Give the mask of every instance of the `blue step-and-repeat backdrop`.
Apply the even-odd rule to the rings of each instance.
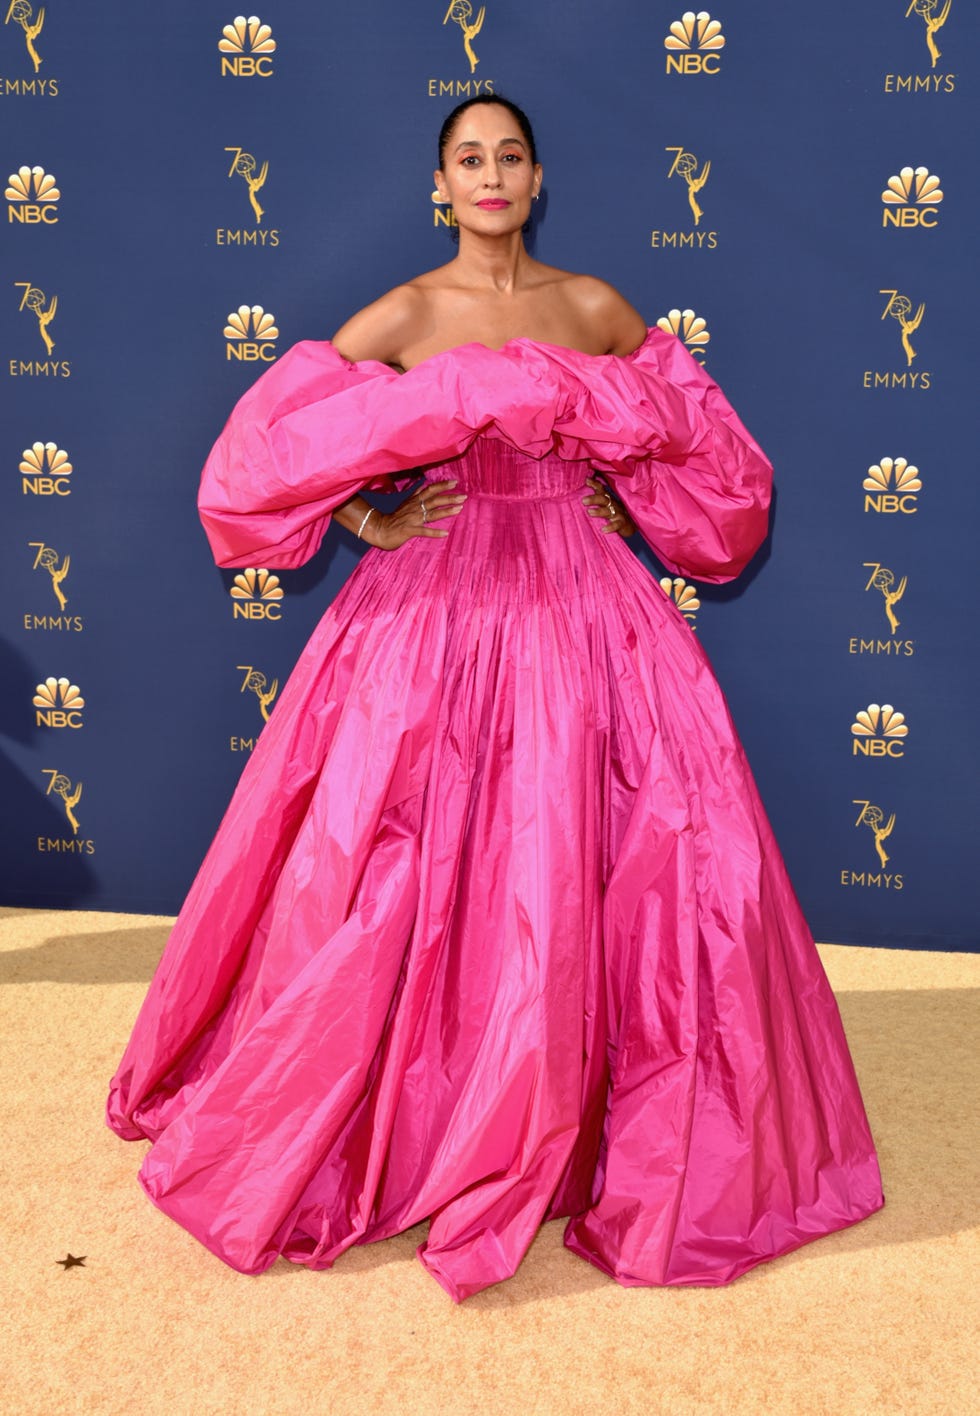
[[[530,241],[540,259],[611,279],[649,319],[676,330],[717,379],[776,465],[778,493],[770,542],[738,583],[718,590],[663,578],[714,660],[804,906],[818,939],[952,950],[977,948],[976,472],[975,266],[980,215],[974,173],[978,8],[968,0],[806,0],[788,7],[719,1],[717,14],[656,0],[455,0],[376,0],[364,5],[271,0],[258,16],[205,0],[161,6],[0,0],[0,158],[6,183],[0,218],[0,453],[2,902],[175,912],[303,642],[355,562],[359,545],[336,526],[310,566],[283,574],[215,569],[194,511],[200,465],[238,395],[295,340],[328,337],[350,313],[399,281],[453,255],[447,212],[430,202],[437,128],[463,96],[500,91],[527,108],[536,126],[546,178]]]

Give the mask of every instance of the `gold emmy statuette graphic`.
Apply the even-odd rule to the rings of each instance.
[[[897,174],[890,176],[881,196],[884,207],[882,215],[882,225],[908,228],[916,226],[932,228],[938,224],[939,213],[936,209],[943,200],[944,195],[940,187],[940,178],[923,166],[914,169],[906,166]]]
[[[693,356],[703,363],[707,345],[710,340],[710,334],[707,329],[705,320],[690,309],[680,310],[675,308],[669,311],[667,316],[661,317],[657,320],[657,326],[665,332],[679,336]]]
[[[258,200],[257,193],[264,186],[268,173],[269,161],[264,161],[256,176],[256,160],[253,155],[236,147],[226,147],[224,151],[234,153],[235,157],[228,175],[230,178],[237,174],[244,178],[248,187],[248,197],[254,213],[257,225],[261,225],[262,218],[265,213]]]
[[[871,757],[902,757],[904,752],[904,741],[908,734],[908,727],[903,714],[894,709],[891,705],[870,703],[867,708],[858,711],[851,726],[853,756],[861,755]]]
[[[73,470],[67,453],[52,442],[42,443],[38,441],[28,448],[24,449],[19,467],[22,478],[22,489],[25,494],[30,493],[38,495],[70,495],[69,477]]]
[[[279,687],[278,679],[274,679],[271,686],[267,686],[267,680],[264,674],[250,666],[237,665],[237,668],[245,672],[245,677],[240,692],[252,691],[258,699],[260,712],[264,722],[269,722],[269,711],[278,693]]]
[[[266,362],[275,361],[274,341],[280,337],[274,316],[259,305],[241,305],[227,316],[227,322],[223,331],[226,342],[226,358],[249,362],[259,360]]]
[[[659,584],[666,595],[674,602],[681,613],[691,626],[695,626],[696,614],[701,605],[696,588],[680,577],[672,578],[668,576],[660,578]]]
[[[37,685],[32,702],[36,710],[35,718],[36,726],[82,728],[81,710],[85,707],[85,701],[78,686],[63,677],[56,679],[52,676]]]
[[[19,222],[23,224],[56,224],[58,220],[56,204],[61,195],[53,175],[46,173],[41,166],[29,167],[25,165],[9,176],[4,195],[8,203],[8,223]]]
[[[73,788],[69,778],[55,769],[42,769],[44,775],[48,775],[50,779],[45,795],[49,795],[53,792],[62,798],[67,818],[72,827],[73,834],[77,835],[79,830],[79,823],[74,811],[82,795],[83,785],[81,781]]]
[[[34,42],[40,34],[44,24],[45,10],[41,6],[36,20],[34,20],[32,7],[28,0],[11,0],[5,19],[5,25],[12,21],[20,25],[24,32],[26,46],[32,61],[35,73],[39,70],[42,60],[36,49]]]
[[[70,567],[70,556],[66,555],[60,566],[58,552],[53,548],[41,543],[28,543],[32,548],[36,548],[37,552],[34,561],[33,569],[44,568],[51,576],[53,590],[62,611],[66,608],[67,598],[61,587]]]
[[[55,315],[58,303],[57,296],[52,297],[47,309],[44,308],[46,297],[43,291],[27,282],[13,282],[17,288],[23,288],[25,292],[19,307],[20,310],[29,309],[37,316],[39,331],[49,356],[54,349],[54,342],[48,332],[48,327]]]
[[[895,577],[892,571],[878,563],[863,563],[865,568],[872,568],[872,575],[865,585],[865,591],[875,588],[880,591],[884,599],[885,613],[894,636],[900,623],[893,608],[903,598],[907,585],[907,577],[903,576],[896,588]]]
[[[276,51],[277,46],[270,26],[261,22],[258,16],[253,15],[247,18],[239,14],[230,25],[224,25],[218,48],[221,55],[221,74],[239,77],[270,77],[273,71],[271,55]]]
[[[474,73],[479,60],[472,46],[472,41],[482,30],[485,17],[485,6],[480,7],[475,20],[473,20],[473,9],[468,0],[452,0],[443,19],[443,26],[451,20],[459,25],[462,32],[464,47],[470,66],[470,72]]]
[[[697,195],[704,187],[708,179],[711,165],[710,160],[706,161],[698,174],[698,160],[695,155],[678,147],[666,147],[666,151],[675,153],[676,157],[668,173],[668,179],[677,173],[684,177],[688,190],[688,199],[692,212],[695,226],[699,225],[703,212],[697,200]]]
[[[888,294],[890,298],[885,307],[881,319],[883,320],[889,315],[898,321],[901,331],[901,339],[909,367],[918,355],[912,346],[910,337],[918,328],[921,323],[925,310],[924,302],[920,303],[914,316],[912,316],[912,300],[895,290],[882,289],[878,292]]]
[[[719,52],[724,48],[726,42],[721,23],[712,19],[707,11],[693,12],[689,11],[670,24],[668,34],[664,41],[664,46],[667,51],[666,73],[693,74],[699,73],[716,74],[720,68]]]
[[[866,800],[854,799],[852,804],[860,805],[862,809],[854,825],[858,828],[863,824],[869,827],[874,835],[874,845],[883,870],[890,858],[885,849],[884,842],[892,833],[895,823],[895,812],[891,813],[886,823],[884,819],[884,813],[881,808]]]
[[[950,13],[952,0],[945,0],[940,9],[940,0],[912,0],[907,9],[905,17],[907,20],[914,12],[924,21],[926,33],[926,43],[932,60],[931,67],[935,68],[942,53],[936,44],[935,35],[945,25]]]
[[[864,504],[865,511],[914,513],[917,508],[917,494],[922,487],[919,469],[901,457],[895,459],[884,457],[879,462],[870,466],[862,484],[866,494]]]

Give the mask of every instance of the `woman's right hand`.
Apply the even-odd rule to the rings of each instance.
[[[451,491],[457,484],[455,480],[443,480],[424,484],[417,488],[394,510],[386,514],[375,509],[364,528],[363,538],[372,545],[385,550],[395,550],[413,536],[444,538],[449,535],[449,528],[431,524],[458,515],[467,498],[465,494]]]

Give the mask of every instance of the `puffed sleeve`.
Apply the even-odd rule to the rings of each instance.
[[[272,568],[294,568],[309,559],[322,543],[331,510],[362,489],[393,490],[419,469],[457,456],[483,431],[540,455],[551,450],[560,385],[545,359],[528,368],[476,343],[438,354],[403,375],[373,359],[351,364],[327,341],[305,341],[290,348],[240,399],[205,463],[198,500],[200,516],[217,563],[224,566],[257,564]]]
[[[587,456],[611,481],[648,543],[669,570],[706,582],[719,583],[736,577],[766,538],[773,468],[715,383],[677,337],[652,328],[642,346],[630,356],[595,361],[603,366],[567,406],[559,426],[559,450],[566,456]]]

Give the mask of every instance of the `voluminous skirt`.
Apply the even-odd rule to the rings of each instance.
[[[625,1284],[723,1284],[766,1259],[863,1218],[882,1204],[878,1163],[835,1001],[790,885],[718,685],[691,629],[620,537],[604,535],[581,506],[589,465],[479,437],[428,477],[455,476],[470,498],[445,540],[413,538],[395,553],[369,551],[321,621],[270,718],[175,928],[113,1085],[108,1118],[120,1135],[153,1139],[140,1178],[151,1199],[235,1269],[258,1274],[280,1256],[325,1269],[350,1245],[383,1239],[431,1217],[420,1260],[457,1301],[513,1274],[542,1220],[567,1215],[566,1245]]]

